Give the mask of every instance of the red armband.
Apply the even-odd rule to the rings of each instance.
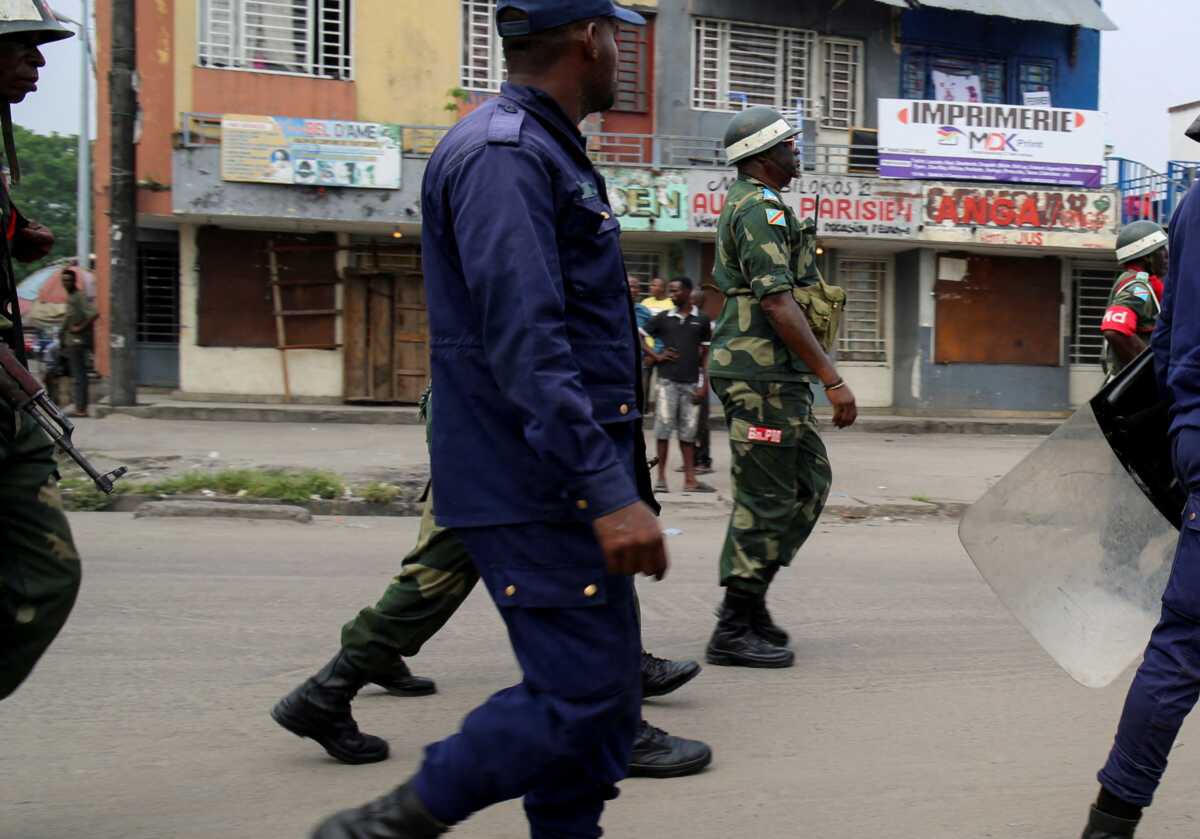
[[[1113,331],[1132,336],[1137,334],[1138,315],[1131,309],[1124,306],[1112,306],[1106,311],[1100,327],[1102,331]]]

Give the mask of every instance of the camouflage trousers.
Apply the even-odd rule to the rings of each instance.
[[[364,609],[342,629],[341,642],[346,655],[358,667],[368,673],[387,673],[394,667],[396,658],[416,655],[426,641],[438,632],[463,603],[479,580],[479,574],[464,545],[450,530],[437,526],[434,519],[431,492],[425,502],[417,543],[402,561],[400,573],[391,582],[375,606]]]
[[[55,478],[55,465],[52,443],[31,419],[0,403],[0,700],[12,694],[23,682],[64,625],[75,602],[81,579],[81,568]]]
[[[813,531],[827,499],[832,479],[831,467],[812,412],[813,394],[807,383],[755,382],[713,378],[711,386],[721,400],[730,434],[733,495],[734,507],[720,559],[720,584],[752,594],[764,594],[779,569],[788,565]]]

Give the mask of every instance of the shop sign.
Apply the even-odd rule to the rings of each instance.
[[[691,169],[687,176],[687,183],[690,207],[689,230],[696,232],[716,232],[719,217],[724,206],[728,190],[738,177],[733,169],[715,170]]]
[[[819,237],[911,238],[919,225],[921,184],[862,177],[805,177],[799,178],[793,185],[793,190],[785,195],[785,202],[791,204],[801,219],[817,217]]]
[[[688,185],[686,177],[681,173],[655,173],[648,169],[622,168],[604,168],[602,172],[607,182],[609,202],[624,231],[656,231],[685,232],[688,228]]]
[[[1100,112],[1057,108],[942,101],[884,99],[879,101],[879,172],[882,177],[906,179],[979,180],[1007,183],[1042,183],[1064,186],[1099,187],[1102,181],[1105,140],[1105,116]]]
[[[401,185],[400,129],[398,125],[271,116],[224,115],[221,129],[221,177],[227,181],[331,187],[399,189]]]
[[[983,189],[944,184],[926,184],[920,213],[924,227],[920,238],[933,241],[1038,247],[1066,247],[1111,248],[1119,221],[1117,193],[1110,191],[1037,189]]]

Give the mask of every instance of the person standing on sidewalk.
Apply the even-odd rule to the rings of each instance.
[[[713,488],[697,480],[695,473],[695,442],[698,434],[702,405],[707,402],[709,393],[707,379],[704,372],[711,335],[711,326],[707,317],[692,305],[693,282],[687,277],[676,277],[669,282],[668,291],[674,305],[672,310],[660,312],[649,321],[645,328],[646,335],[662,341],[665,347],[662,353],[653,353],[658,373],[655,413],[655,434],[657,442],[658,478],[655,488],[656,493],[670,491],[666,479],[670,440],[673,434],[678,438],[685,475],[684,492],[715,492]]]
[[[852,425],[857,415],[856,400],[825,351],[836,336],[837,291],[822,282],[815,261],[816,237],[782,200],[781,192],[799,173],[793,138],[801,132],[771,108],[755,107],[739,113],[729,124],[724,138],[729,163],[739,169],[718,222],[715,281],[727,298],[714,332],[709,364],[712,387],[721,400],[730,436],[734,507],[720,561],[720,584],[727,590],[707,652],[711,664],[754,667],[789,667],[794,660],[787,633],[774,623],[765,603],[768,589],[779,569],[788,565],[814,529],[829,492],[832,471],[812,411],[812,382],[823,382],[838,428]]]
[[[711,454],[710,399],[707,394],[700,405],[700,416],[695,449],[695,466],[697,475],[711,474],[713,470],[713,464]],[[696,288],[692,293],[691,302],[697,312],[704,314],[705,292],[704,288]],[[707,358],[701,369],[701,374],[706,376]]]
[[[44,431],[19,410],[0,398],[0,700],[9,696],[24,682],[66,622],[76,600],[81,580],[81,566],[58,488],[54,445]],[[11,137],[11,105],[22,101],[37,88],[39,70],[46,64],[41,45],[73,36],[56,18],[43,0],[22,4],[0,4],[0,121],[3,125],[6,163],[13,179],[20,170]],[[23,217],[12,203],[5,181],[0,177],[0,338],[23,364],[26,359],[12,261],[31,262],[48,255],[55,240],[50,230]]]
[[[430,158],[422,187],[422,255],[429,309],[433,382],[431,454],[436,519],[462,542],[505,621],[524,679],[469,713],[458,734],[427,747],[423,764],[411,780],[375,802],[334,815],[318,828],[317,839],[420,839],[437,836],[489,805],[522,796],[533,838],[600,836],[600,815],[626,773],[640,718],[640,639],[632,576],[641,573],[661,579],[669,568],[664,541],[655,513],[640,422],[639,338],[627,289],[617,219],[606,201],[607,185],[589,160],[578,124],[586,115],[613,107],[617,86],[617,21],[644,26],[644,18],[607,0],[498,0],[496,14],[509,76],[499,95],[452,127]]]
[[[67,359],[73,386],[73,417],[88,417],[89,388],[88,369],[88,355],[92,348],[93,338],[92,326],[98,317],[98,313],[85,293],[79,286],[75,268],[68,267],[62,271],[62,285],[67,294],[66,314],[63,322],[61,343]]]
[[[1188,495],[1174,561],[1163,598],[1161,615],[1130,688],[1110,754],[1098,777],[1100,789],[1083,834],[1083,839],[1127,839],[1134,836],[1144,808],[1150,805],[1167,766],[1168,757],[1181,726],[1200,696],[1200,317],[1200,186],[1194,184],[1178,207],[1170,226],[1170,268],[1151,345],[1161,394],[1172,400],[1170,432],[1175,470]],[[1200,142],[1200,123],[1197,119],[1187,135]]]

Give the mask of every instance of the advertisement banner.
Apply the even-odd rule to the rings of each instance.
[[[398,189],[401,185],[400,129],[398,125],[253,115],[226,115],[222,118],[221,139],[221,178],[228,181],[314,186]]]
[[[655,173],[647,169],[606,167],[601,170],[607,183],[609,202],[624,231],[662,231],[683,232],[688,230],[688,181],[682,172]]]
[[[687,173],[687,184],[690,205],[689,230],[696,232],[716,232],[718,220],[725,203],[727,191],[736,179],[736,172],[731,168],[716,170],[690,169]]]
[[[879,164],[881,177],[902,179],[981,180],[1008,183],[1038,183],[1095,188],[1101,186],[1105,145],[1104,114],[1095,111],[938,101],[879,99]]]
[[[1061,247],[1107,249],[1113,248],[1119,221],[1119,204],[1116,192],[1105,191],[1042,189],[984,189],[932,183],[924,186],[919,222],[924,225],[920,238],[929,241],[1036,247]]]

